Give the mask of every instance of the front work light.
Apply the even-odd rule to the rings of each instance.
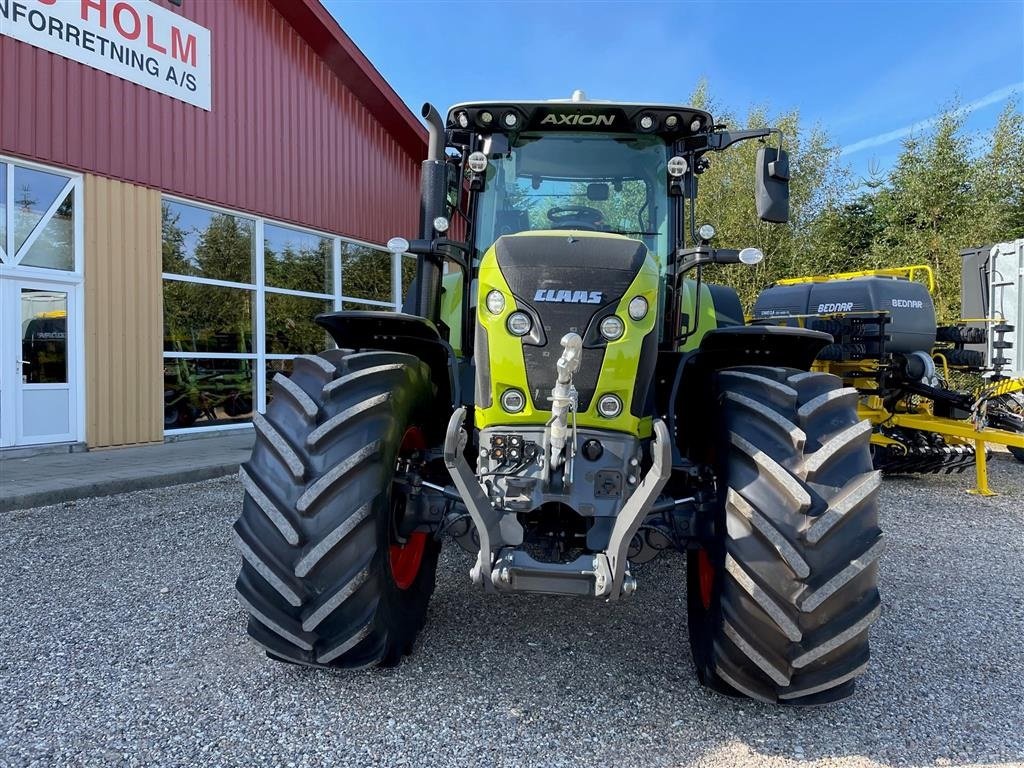
[[[649,307],[647,300],[641,296],[636,296],[629,302],[628,309],[629,316],[635,321],[640,321],[645,317],[648,311]]]
[[[683,176],[688,169],[688,163],[686,159],[680,156],[674,156],[667,162],[667,170],[670,176],[677,178]]]
[[[509,315],[507,322],[507,327],[510,333],[519,337],[524,336],[530,332],[532,325],[531,317],[527,313],[520,311],[516,311]]]
[[[703,241],[707,242],[714,238],[717,232],[714,226],[710,224],[704,224],[699,227],[697,234],[699,238]]]
[[[615,394],[606,394],[601,397],[598,402],[597,409],[600,415],[606,418],[615,418],[622,412],[622,402]]]
[[[624,332],[624,323],[620,318],[614,315],[610,315],[602,320],[600,326],[601,335],[606,339],[610,341],[620,338]]]
[[[505,299],[502,293],[497,290],[492,290],[487,294],[485,302],[488,310],[491,314],[497,315],[501,313],[505,306]]]
[[[475,173],[482,173],[487,169],[488,163],[486,155],[483,152],[475,151],[468,156],[468,165],[471,171]]]
[[[525,406],[525,397],[520,390],[512,388],[506,390],[501,396],[501,404],[503,409],[509,413],[517,413],[523,410]]]

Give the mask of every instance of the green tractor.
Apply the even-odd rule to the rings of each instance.
[[[248,634],[275,660],[321,667],[390,666],[411,652],[427,616],[442,539],[455,541],[475,554],[470,580],[489,593],[547,593],[617,601],[642,588],[641,564],[671,549],[686,553],[689,638],[698,677],[714,690],[770,702],[814,704],[846,697],[868,662],[868,629],[878,616],[878,474],[871,469],[870,426],[857,416],[857,391],[809,368],[830,335],[802,328],[745,324],[735,292],[702,280],[711,264],[760,262],[761,251],[715,248],[713,226],[697,226],[694,212],[699,178],[714,154],[742,140],[761,140],[754,177],[758,216],[778,224],[788,220],[788,158],[768,129],[731,131],[698,108],[587,101],[578,91],[570,100],[465,103],[451,108],[445,122],[430,104],[422,110],[431,137],[423,166],[420,238],[391,240],[392,252],[417,256],[417,272],[403,313],[341,311],[317,317],[339,348],[296,359],[291,377],[277,375],[266,415],[254,414],[257,442],[241,473],[246,498],[234,532],[244,559],[236,587],[249,615]]]

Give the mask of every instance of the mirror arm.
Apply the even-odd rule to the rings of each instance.
[[[675,275],[677,279],[696,267],[711,264],[731,264],[740,263],[739,257],[740,249],[715,248],[708,245],[702,245],[692,248],[680,249],[675,253],[674,262],[676,264]]]
[[[432,240],[420,239],[409,241],[408,253],[430,257],[438,263],[442,263],[445,258],[450,259],[460,266],[464,271],[468,271],[468,258],[444,252],[443,248],[453,249],[467,255],[472,251],[469,242],[458,241],[445,238],[436,238]]]
[[[782,135],[780,130],[775,128],[760,128],[735,131],[725,130],[708,134],[708,148],[715,151],[721,151],[739,142],[752,139],[765,138],[778,133],[781,142]]]
[[[714,249],[707,245],[701,245],[695,247],[679,249],[674,255],[673,261],[675,265],[675,277],[677,281],[688,272],[699,266],[714,263]]]

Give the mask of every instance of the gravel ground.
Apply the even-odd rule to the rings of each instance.
[[[883,615],[873,632],[873,662],[853,698],[833,706],[795,710],[721,697],[698,687],[686,646],[682,558],[661,560],[643,569],[638,595],[617,605],[538,597],[484,597],[468,581],[469,557],[453,546],[445,550],[426,631],[414,656],[397,669],[331,674],[270,663],[245,638],[243,613],[233,598],[237,561],[228,536],[241,493],[234,478],[12,513],[4,518],[0,558],[0,765],[118,765],[245,766],[264,765],[553,766],[1024,765],[1024,468],[1003,456],[992,462],[992,485],[1006,495],[988,499],[965,495],[970,476],[887,480],[882,511],[890,548],[882,563]]]

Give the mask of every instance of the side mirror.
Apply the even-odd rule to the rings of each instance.
[[[776,223],[787,223],[789,219],[789,164],[788,153],[783,150],[763,145],[757,152],[755,179],[755,198],[758,217],[764,221]]]

